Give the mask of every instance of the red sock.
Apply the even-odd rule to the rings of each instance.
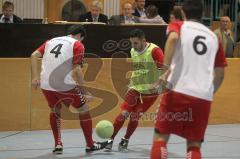
[[[130,120],[128,124],[126,133],[124,137],[125,139],[129,139],[133,133],[136,129],[138,125],[138,122],[139,118],[138,113],[132,113],[130,116]]]
[[[54,113],[50,113],[50,123],[51,127],[55,142],[55,147],[58,145],[62,145],[61,136],[61,122],[60,117],[59,117]]]
[[[88,147],[92,147],[94,142],[93,143],[92,134],[92,120],[90,115],[88,112],[80,115],[79,114],[80,124],[83,131],[84,136]]]
[[[114,132],[112,136],[111,137],[113,140],[123,125],[125,121],[125,117],[120,113],[116,118],[114,124],[113,123],[114,128]]]
[[[166,142],[157,140],[156,142],[155,140],[152,146],[151,155],[151,159],[167,159],[167,155],[168,155],[167,151]]]
[[[199,147],[189,147],[187,151],[187,159],[201,159],[201,152]]]

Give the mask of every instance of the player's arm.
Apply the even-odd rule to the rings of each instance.
[[[38,68],[38,59],[42,57],[45,51],[45,46],[47,42],[45,42],[45,43],[41,45],[38,49],[31,54],[31,71],[32,81],[32,85],[35,89],[39,87],[40,83],[39,73]]]
[[[92,97],[91,93],[87,91],[84,87],[85,82],[84,81],[84,76],[81,65],[77,64],[76,63],[73,67],[72,76],[77,85],[77,87],[81,92],[82,93],[83,93],[87,102],[92,100],[93,97]]]
[[[214,72],[214,92],[215,94],[220,87],[224,79],[224,74],[225,70],[224,67],[215,67]]]
[[[42,54],[37,50],[35,51],[31,54],[31,71],[32,79],[39,79],[38,64],[38,59],[42,57]]]
[[[164,57],[164,55],[162,49],[158,47],[157,47],[153,49],[152,52],[152,57],[154,61],[156,66],[159,70],[164,71],[165,68],[163,63]],[[160,83],[160,81],[155,81],[155,82],[151,84],[149,88],[152,93],[156,93],[158,87]]]
[[[168,37],[165,45],[165,49],[163,65],[161,66],[163,66],[161,70],[164,72],[159,78],[159,81],[154,82],[150,87],[150,89],[154,90],[155,89],[160,85],[165,86],[168,77],[170,73],[170,69],[169,67],[171,63],[173,55],[174,55],[176,45],[179,38],[180,27],[182,23],[172,23],[172,24],[168,26]]]
[[[177,43],[179,39],[181,27],[183,23],[184,22],[172,22],[174,23],[170,23],[167,29],[168,38],[167,39],[164,50],[165,54],[164,55],[164,66],[167,68],[165,73],[160,77],[160,80],[162,80],[166,81],[169,74],[170,74],[170,70],[169,66],[171,65],[172,60],[175,50]]]
[[[165,53],[163,57],[163,51],[162,53],[161,49],[157,50],[152,50],[154,51],[152,54],[154,60],[158,68],[160,68],[164,73],[159,77],[159,81],[154,82],[150,87],[150,90],[153,90],[153,92],[161,85],[167,88],[166,83],[167,85],[167,79],[170,73],[170,69],[169,67],[171,63],[173,55],[175,51],[175,47],[177,43],[179,37],[177,32],[170,32],[170,33],[168,37],[167,41],[165,45]]]
[[[40,81],[38,69],[38,59],[42,57],[42,54],[37,50],[35,51],[31,54],[31,68],[32,84],[34,88],[36,88],[40,85]]]
[[[164,55],[162,49],[158,47],[157,47],[153,49],[152,52],[152,57],[155,63],[155,65],[156,65],[158,69],[162,69],[164,65],[163,66]]]
[[[214,93],[218,92],[217,91],[220,87],[224,79],[225,66],[227,66],[227,64],[224,51],[222,45],[220,41],[219,43],[219,47],[215,60],[214,77],[214,82],[213,80],[214,88]]]
[[[78,86],[83,86],[84,82],[84,80],[82,79],[84,79],[82,70],[81,66],[83,62],[84,51],[84,47],[81,42],[76,42],[74,43],[73,54],[73,64],[72,77]]]
[[[164,62],[163,64],[165,68],[164,72],[166,72],[160,76],[159,80],[162,81],[166,81],[170,73],[170,69],[169,67],[171,63],[175,50],[176,45],[179,38],[179,36],[177,32],[170,32],[167,40],[165,46]]]
[[[74,45],[73,54],[74,54],[73,59],[73,64],[72,77],[74,81],[75,81],[78,88],[79,90],[80,88],[81,93],[83,93],[85,97],[86,101],[91,101],[92,99],[92,95],[85,89],[84,88],[84,83],[85,85],[84,79],[84,75],[82,69],[84,53],[84,47],[80,42],[76,42]]]
[[[84,85],[84,81],[82,69],[80,65],[79,64],[75,64],[73,67],[72,76],[74,80],[78,86],[83,86]]]
[[[172,60],[172,56],[173,57],[176,45],[179,38],[179,36],[177,32],[170,32],[165,45],[165,49],[163,50],[165,50],[164,59],[164,65],[166,66],[170,66]]]

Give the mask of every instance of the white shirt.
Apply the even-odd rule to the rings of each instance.
[[[5,21],[5,16],[3,14],[2,17],[0,19],[0,23],[13,23],[13,16],[10,17],[8,22]]]
[[[73,62],[73,58],[74,54],[73,51],[74,45],[77,40],[74,39],[70,37],[64,36],[65,37],[60,37],[54,38],[47,42],[46,41],[42,62],[42,66],[40,78],[41,88],[46,90],[59,91],[67,91],[74,88],[76,84],[72,77]]]
[[[125,18],[124,23],[127,24],[134,24],[135,23],[134,18],[135,17],[132,17],[124,16],[124,20]]]
[[[98,20],[99,16],[95,17],[92,17],[93,22],[98,22]]]
[[[143,16],[139,18],[141,24],[142,23],[155,23],[162,24],[166,24],[166,23],[160,15],[158,15],[153,18],[149,18],[145,16]]]
[[[190,21],[184,21],[180,27],[179,38],[171,64],[170,69],[171,67],[171,72],[167,80],[173,85],[173,91],[181,93],[199,98],[210,101],[212,100],[214,88],[213,84],[214,74],[214,67],[216,55],[218,51],[219,43],[217,37],[214,33],[201,23]],[[167,31],[172,30],[170,27]],[[179,27],[178,25],[174,27]],[[173,25],[169,26],[172,27]]]
[[[140,10],[137,8],[136,8],[140,15],[140,17],[142,17],[146,16],[145,8],[144,8],[141,10]]]

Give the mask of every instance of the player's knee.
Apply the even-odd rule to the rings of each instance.
[[[141,116],[141,113],[133,112],[132,112],[130,116],[131,121],[138,121]]]
[[[201,148],[201,146],[202,142],[200,141],[192,141],[188,140],[187,142],[187,146],[188,148],[192,147],[196,147]]]
[[[80,96],[82,97],[79,97],[80,101],[79,100],[75,100],[73,99],[71,103],[71,104],[74,108],[78,109],[84,106],[85,104],[86,106],[86,100],[84,96]]]
[[[75,109],[80,113],[84,113],[89,111],[88,106],[85,104]]]
[[[127,111],[122,111],[121,113],[124,118],[127,119],[129,117],[130,113]]]
[[[167,143],[170,135],[169,134],[165,134],[161,133],[155,128],[154,131],[154,140],[158,140],[163,141]]]
[[[53,108],[51,108],[50,111],[51,113],[55,113],[55,109]]]
[[[50,109],[51,113],[61,114],[60,113],[60,108],[54,107]]]

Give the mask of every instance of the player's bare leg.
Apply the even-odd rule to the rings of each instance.
[[[154,136],[153,143],[151,151],[151,159],[167,159],[168,155],[167,148],[167,143],[170,135],[168,134],[163,134],[159,133],[155,128],[155,131]]]
[[[51,127],[55,142],[55,147],[53,151],[51,151],[55,154],[62,154],[63,150],[63,145],[61,139],[61,118],[60,120],[61,115],[60,110],[62,108],[58,107],[53,107],[55,108],[51,108],[50,117],[49,116],[50,122]]]
[[[92,134],[92,121],[87,104],[84,104],[84,105],[77,109],[79,113],[80,124],[83,131],[84,136],[87,144],[86,148],[86,152],[88,153],[105,148],[106,144],[106,143],[97,143],[93,141]]]
[[[128,143],[130,138],[135,131],[138,126],[139,120],[144,113],[151,107],[156,100],[157,99],[157,95],[152,95],[154,96],[151,96],[140,98],[140,102],[139,103],[135,105],[135,107],[132,111],[129,118],[129,122],[127,128],[125,136],[122,138],[120,143],[119,144],[119,148],[118,146],[119,151],[126,151],[127,149]]]
[[[136,129],[138,125],[140,117],[142,116],[144,112],[132,112],[130,115],[130,117],[125,136],[121,138],[121,142],[119,143],[118,150],[121,151],[126,151],[128,146],[129,140],[129,139]]]
[[[201,142],[195,141],[187,141],[187,159],[201,159],[201,150],[200,152],[201,146]]]
[[[113,125],[114,127],[114,132],[110,139],[107,141],[108,143],[106,147],[104,148],[108,151],[111,151],[112,150],[113,142],[114,139],[117,134],[122,127],[126,119],[129,117],[130,113],[128,111],[124,110],[115,118],[115,121]]]

